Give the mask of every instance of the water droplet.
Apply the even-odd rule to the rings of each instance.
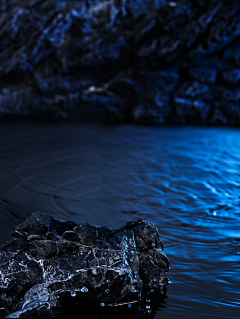
[[[151,308],[150,305],[146,305],[146,309],[150,309]]]
[[[105,306],[105,303],[101,303],[100,306],[103,306],[101,307]]]
[[[110,279],[108,279],[107,282],[108,284],[110,281]]]
[[[76,296],[76,292],[75,291],[71,291],[71,296],[74,297]]]
[[[128,308],[131,308],[133,306],[130,304],[129,303]]]
[[[154,289],[151,289],[151,292],[154,292]]]
[[[110,293],[108,292],[111,290],[107,289],[105,291],[106,293]]]
[[[93,269],[92,272],[93,275],[97,275],[98,274],[96,269]]]
[[[151,301],[152,300],[147,300],[145,301],[150,303]]]
[[[81,292],[87,293],[88,292],[88,288],[84,286],[81,288]]]
[[[148,313],[151,313],[151,310],[148,310]]]

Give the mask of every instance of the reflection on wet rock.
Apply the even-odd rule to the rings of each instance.
[[[158,233],[157,227],[143,219],[138,219],[117,230],[112,230],[106,227],[96,227],[89,224],[79,225],[71,221],[59,221],[48,215],[37,212],[26,219],[24,223],[16,227],[12,235],[14,239],[3,244],[0,248],[0,285],[1,291],[0,308],[0,314],[9,318],[63,316],[69,302],[75,310],[81,306],[99,307],[122,306],[123,310],[139,312],[143,316],[150,305],[144,301],[147,294],[150,304],[155,291],[158,296],[158,300],[155,305],[159,303],[159,297],[164,298],[168,283],[167,274],[169,267],[169,261],[163,251],[163,246]]]

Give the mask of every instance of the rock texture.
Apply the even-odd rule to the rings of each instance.
[[[111,123],[135,122],[140,123],[177,123],[235,125],[240,125],[239,92],[240,70],[240,6],[238,1],[216,0],[85,0],[81,1],[75,0],[2,0],[0,19],[0,113],[1,117],[9,115],[56,119],[101,120]]]
[[[10,318],[41,317],[66,317],[71,316],[71,311],[82,311],[87,310],[92,316],[94,311],[106,317],[111,307],[112,317],[130,317],[129,310],[139,318],[143,318],[159,306],[159,297],[164,297],[168,283],[167,274],[169,267],[169,261],[163,251],[163,246],[157,228],[151,223],[143,219],[128,223],[123,227],[117,230],[112,230],[105,227],[96,227],[89,224],[79,225],[71,221],[59,221],[48,215],[36,211],[24,223],[16,227],[12,235],[14,239],[3,244],[0,248],[0,316]],[[120,306],[124,309],[119,312],[115,306]]]

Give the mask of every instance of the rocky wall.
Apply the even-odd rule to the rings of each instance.
[[[240,5],[238,1],[194,0],[181,1],[155,0],[92,0],[76,1],[44,0],[6,0],[1,2],[0,25],[0,118],[23,117],[46,119],[63,119],[101,121],[114,124],[131,122],[140,123],[166,123],[226,125],[240,125],[240,111],[239,107],[240,91],[239,85],[240,77]]]

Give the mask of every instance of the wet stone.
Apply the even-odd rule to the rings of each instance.
[[[1,290],[0,307],[0,316],[9,318],[54,317],[68,316],[70,312],[90,305],[90,313],[99,307],[109,309],[113,305],[125,308],[129,311],[138,311],[139,307],[135,307],[135,303],[143,303],[143,308],[148,309],[150,300],[146,293],[158,291],[158,294],[164,297],[168,283],[167,272],[169,268],[169,261],[163,251],[163,246],[156,226],[142,218],[129,222],[118,230],[112,230],[105,227],[96,227],[89,224],[79,225],[71,221],[64,222],[56,220],[52,217],[36,211],[22,224],[17,226],[13,234],[14,239],[3,244],[0,248],[0,286]],[[104,237],[104,248],[102,243]],[[159,300],[159,296],[154,299]],[[126,313],[126,317],[131,315]]]

